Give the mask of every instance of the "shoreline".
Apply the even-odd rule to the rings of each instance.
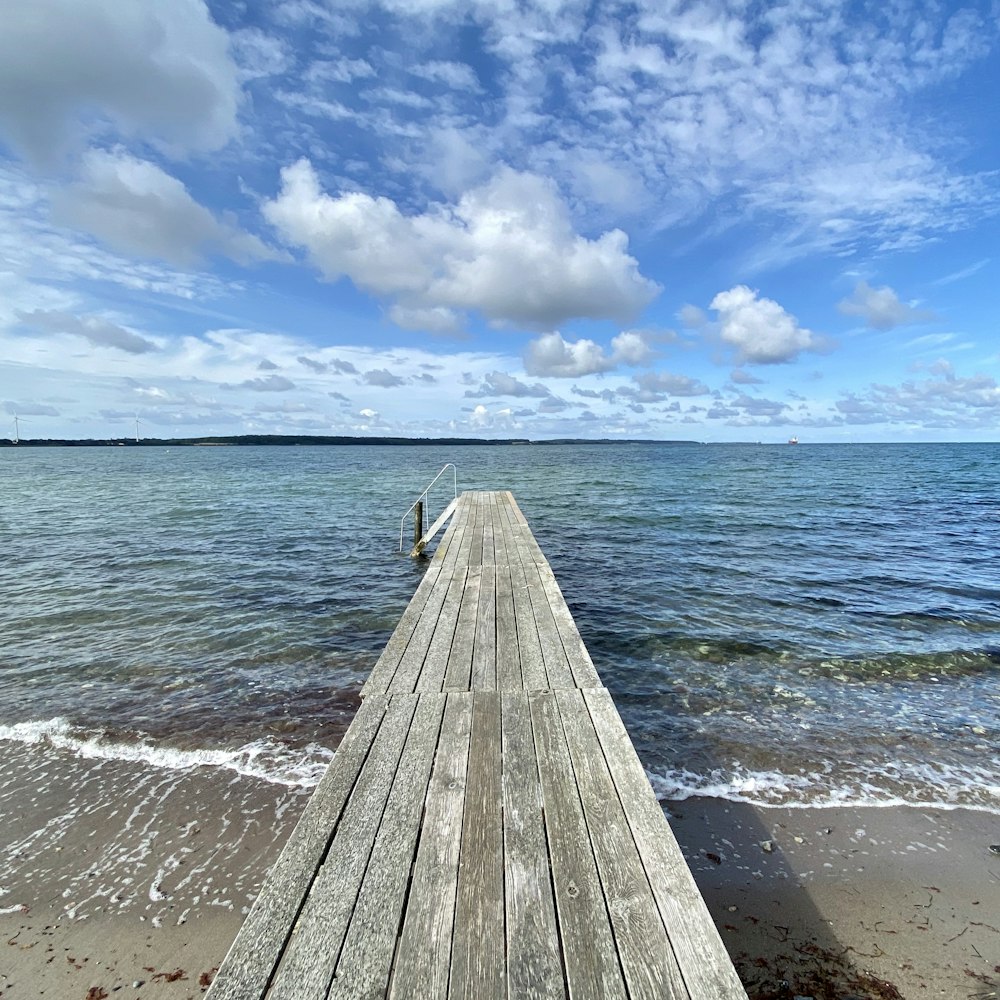
[[[203,994],[312,791],[290,788],[206,766],[171,772],[134,761],[84,760],[67,751],[0,743],[0,811],[5,817],[0,872],[0,998],[185,998]],[[968,809],[936,810],[917,806],[792,808],[764,807],[718,799],[692,798],[665,804],[671,825],[752,1000],[847,1000],[987,997],[1000,986],[1000,863],[987,847],[1000,839],[1000,815]]]

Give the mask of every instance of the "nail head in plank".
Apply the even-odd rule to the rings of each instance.
[[[564,689],[555,693],[601,881],[622,968],[631,1000],[688,1000],[688,994],[611,775],[582,694],[578,689]]]
[[[627,994],[623,980],[594,856],[567,748],[557,703],[553,692],[541,691],[528,694],[543,798],[546,832],[560,935],[569,993],[573,1000],[626,1000]]]

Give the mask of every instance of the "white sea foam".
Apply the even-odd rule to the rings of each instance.
[[[985,768],[910,764],[882,768],[868,776],[860,772],[848,775],[815,772],[792,774],[777,771],[715,770],[703,775],[682,769],[647,773],[658,799],[662,801],[681,801],[694,797],[715,798],[773,808],[868,807],[910,806],[946,810],[961,808],[1000,814],[1000,785],[996,774]]]
[[[104,731],[88,732],[78,730],[65,719],[58,717],[0,726],[0,740],[32,745],[45,745],[70,752],[82,758],[131,761],[169,770],[184,770],[203,766],[227,769],[239,774],[289,786],[314,787],[334,755],[329,749],[311,743],[301,750],[295,750],[265,737],[232,750],[200,748],[181,749],[143,741],[125,742],[109,738]]]

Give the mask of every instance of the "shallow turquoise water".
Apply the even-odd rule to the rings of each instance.
[[[458,464],[460,489],[512,489],[555,571],[585,640],[661,793],[673,797],[699,792],[763,802],[908,801],[1000,807],[1000,445],[808,446],[539,445],[502,447],[174,448],[3,449],[0,455],[0,737],[104,749],[238,750],[281,780],[312,779],[352,715],[359,688],[412,593],[423,567],[396,553],[400,514],[446,460]]]

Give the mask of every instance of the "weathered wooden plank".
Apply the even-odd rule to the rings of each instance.
[[[416,681],[416,690],[421,691],[441,691],[453,643],[466,582],[467,569],[457,570],[450,580],[447,595],[438,617],[434,633],[420,674]]]
[[[448,595],[451,578],[447,573],[441,573],[423,607],[420,618],[392,676],[387,679],[386,690],[392,692],[402,692],[413,691],[427,656],[431,642],[441,615],[441,609]]]
[[[425,604],[433,590],[441,571],[440,567],[433,564],[428,568],[378,660],[361,690],[363,696],[385,689],[391,679],[420,619]]]
[[[509,565],[504,564],[496,566],[496,664],[497,688],[504,691],[521,690],[525,686],[522,678],[515,612],[513,587]]]
[[[456,904],[449,997],[458,1000],[505,1000],[505,980],[503,828],[501,806],[501,718],[499,693],[493,691],[475,691]]]
[[[622,968],[631,1000],[688,1000],[688,994],[607,765],[582,694],[578,689],[563,689],[554,694],[559,707],[570,755]]]
[[[526,546],[533,561],[548,564],[533,534],[523,513],[520,509],[511,492],[507,491],[510,513],[513,520],[513,529],[520,543]]]
[[[491,566],[496,566],[495,529],[494,517],[495,505],[489,493],[483,502],[483,522],[482,565]]]
[[[472,717],[473,697],[468,691],[448,694],[439,744],[425,802],[425,810],[404,921],[396,952],[389,990],[391,1000],[443,1000],[448,993],[454,920]]]
[[[592,847],[571,764],[554,692],[542,691],[528,694],[544,805],[545,824],[568,991],[573,1000],[623,1000],[627,997]]]
[[[417,701],[414,695],[390,699],[381,726],[339,822],[324,863],[314,879],[268,993],[269,1000],[324,1000],[333,977],[336,963],[373,846]]]
[[[473,690],[497,690],[497,623],[496,566],[484,565],[481,571],[480,588],[472,664],[470,685]]]
[[[483,566],[484,506],[482,492],[475,495],[474,511],[472,525],[472,538],[469,556],[469,566]]]
[[[438,743],[445,703],[445,694],[429,693],[419,698],[382,820],[328,995],[328,1000],[361,1000],[384,995],[388,982],[417,845],[421,819],[434,753]]]
[[[537,566],[530,558],[523,547],[518,547],[522,557],[522,563],[548,682],[548,688],[575,687],[575,680],[548,600],[542,588]]]
[[[519,652],[522,681],[524,689],[540,690],[548,688],[548,683],[537,629],[535,625],[532,605],[523,569],[519,559],[512,559],[510,565],[512,585],[512,595],[515,612],[515,625]]]
[[[545,596],[571,670],[574,682],[579,687],[597,687],[603,685],[554,575],[548,565],[537,564],[536,569],[542,590]]]
[[[469,505],[468,494],[464,493],[458,497],[458,504],[450,524],[435,553],[434,562],[440,562],[444,569],[453,569],[458,563],[458,558],[467,525]]]
[[[361,706],[262,888],[217,974],[209,992],[212,1000],[253,1000],[264,995],[316,872],[322,864],[339,818],[382,722],[387,702],[383,696],[371,695]]]
[[[583,693],[636,845],[692,1000],[746,1000],[746,994],[653,791],[608,691],[603,689],[585,689]]]
[[[469,566],[452,647],[449,656],[443,686],[445,690],[470,690],[471,675],[481,579],[483,570],[481,566]]]
[[[477,505],[473,493],[462,494],[466,499],[467,506],[465,528],[460,546],[457,552],[458,564],[466,567],[472,565],[471,554],[475,536],[475,521]]]
[[[507,548],[507,528],[506,519],[503,509],[504,500],[500,492],[494,492],[492,496],[491,507],[494,547],[494,561],[497,566],[507,565],[508,561]]]
[[[507,998],[523,1000],[552,1000],[566,996],[554,902],[552,893],[538,770],[527,694],[523,692],[504,692],[501,697],[502,712],[504,883],[507,948]]]

